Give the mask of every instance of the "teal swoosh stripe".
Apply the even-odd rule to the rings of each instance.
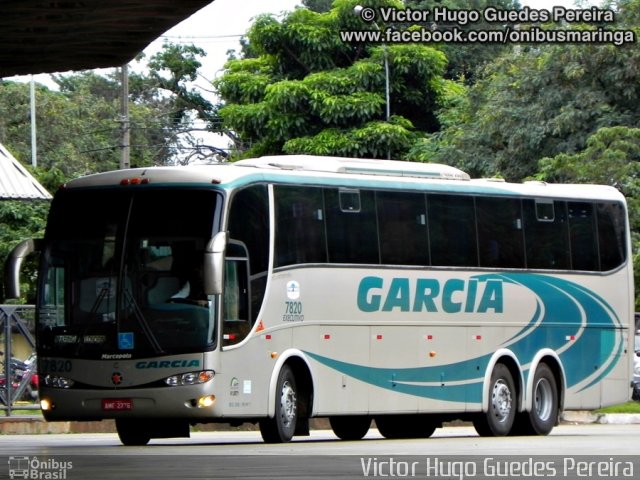
[[[522,366],[530,364],[536,352],[543,348],[550,348],[558,352],[564,367],[568,388],[576,385],[597,373],[581,391],[602,380],[618,362],[623,346],[622,335],[617,331],[621,323],[611,306],[600,296],[576,283],[550,276],[525,273],[505,273],[501,274],[485,274],[472,277],[480,281],[499,280],[526,288],[536,296],[536,309],[528,324],[501,346],[513,351]],[[309,356],[325,366],[372,385],[389,390],[416,396],[456,402],[481,402],[482,380],[478,373],[485,371],[492,354],[440,366],[404,368],[382,368],[348,363],[311,352],[304,352]]]
[[[465,384],[449,384],[454,378],[446,377],[447,386],[437,385],[424,385],[424,383],[441,383],[441,373],[446,371],[455,372],[458,364],[436,367],[400,368],[401,369],[371,367],[343,362],[310,352],[304,352],[309,356],[319,362],[337,371],[364,382],[382,388],[410,395],[446,401],[480,403],[482,399],[482,377]],[[474,361],[469,361],[464,363],[469,363]],[[415,384],[410,382],[420,382]]]

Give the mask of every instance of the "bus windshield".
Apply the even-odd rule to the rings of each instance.
[[[40,278],[38,321],[40,355],[88,358],[137,358],[149,356],[201,351],[213,347],[215,331],[213,300],[204,294],[202,276],[204,248],[214,232],[214,222],[219,200],[215,192],[203,190],[179,190],[122,187],[118,190],[103,189],[60,191],[52,205],[45,240]]]

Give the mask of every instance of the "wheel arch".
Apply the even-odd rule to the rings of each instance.
[[[489,402],[491,383],[491,377],[495,366],[499,363],[504,364],[509,370],[512,376],[517,392],[517,406],[523,405],[524,378],[523,378],[521,365],[516,356],[511,350],[505,349],[498,349],[492,356],[487,365],[484,376],[482,395],[482,412],[487,413],[489,406]]]
[[[566,385],[566,378],[564,369],[561,361],[556,352],[551,349],[542,349],[536,353],[529,367],[529,371],[527,377],[526,387],[524,399],[524,411],[530,411],[533,407],[533,384],[536,370],[540,364],[545,364],[549,367],[555,378],[558,396],[558,411],[562,412],[564,404]]]
[[[312,374],[312,368],[307,358],[302,351],[295,349],[289,349],[281,354],[278,358],[271,374],[269,385],[267,409],[267,416],[271,418],[275,417],[276,401],[276,393],[278,377],[282,368],[286,365],[292,370],[295,378],[299,396],[304,410],[301,412],[302,416],[309,417],[313,416],[313,397],[316,389],[315,378]]]

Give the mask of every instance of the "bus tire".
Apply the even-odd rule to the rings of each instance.
[[[540,363],[536,369],[533,382],[532,399],[532,407],[531,411],[520,413],[516,420],[517,427],[514,434],[521,435],[548,435],[556,424],[558,413],[558,391],[555,377],[549,366],[544,363]]]
[[[510,371],[503,363],[497,363],[494,368],[491,376],[489,388],[489,403],[487,412],[479,414],[474,418],[473,423],[475,429],[480,436],[505,436],[509,434],[514,424],[517,410],[517,394],[514,381]]]
[[[430,420],[426,415],[384,415],[375,418],[378,430],[382,436],[388,439],[427,438],[433,434],[436,428],[436,424]]]
[[[335,435],[342,440],[360,440],[366,435],[370,428],[371,422],[371,418],[367,416],[338,416],[329,418],[330,425]]]
[[[144,422],[128,419],[115,419],[117,433],[122,444],[126,446],[143,446],[148,444],[151,438],[150,435],[144,427]]]
[[[267,443],[284,443],[289,442],[292,438],[296,429],[298,410],[298,398],[295,378],[291,369],[288,365],[284,365],[279,373],[276,388],[276,408],[274,417],[262,419],[259,423],[261,433],[263,440]]]

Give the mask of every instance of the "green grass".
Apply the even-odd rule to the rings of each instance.
[[[623,404],[613,406],[600,409],[595,411],[597,413],[623,413],[640,414],[640,401],[630,401]]]

